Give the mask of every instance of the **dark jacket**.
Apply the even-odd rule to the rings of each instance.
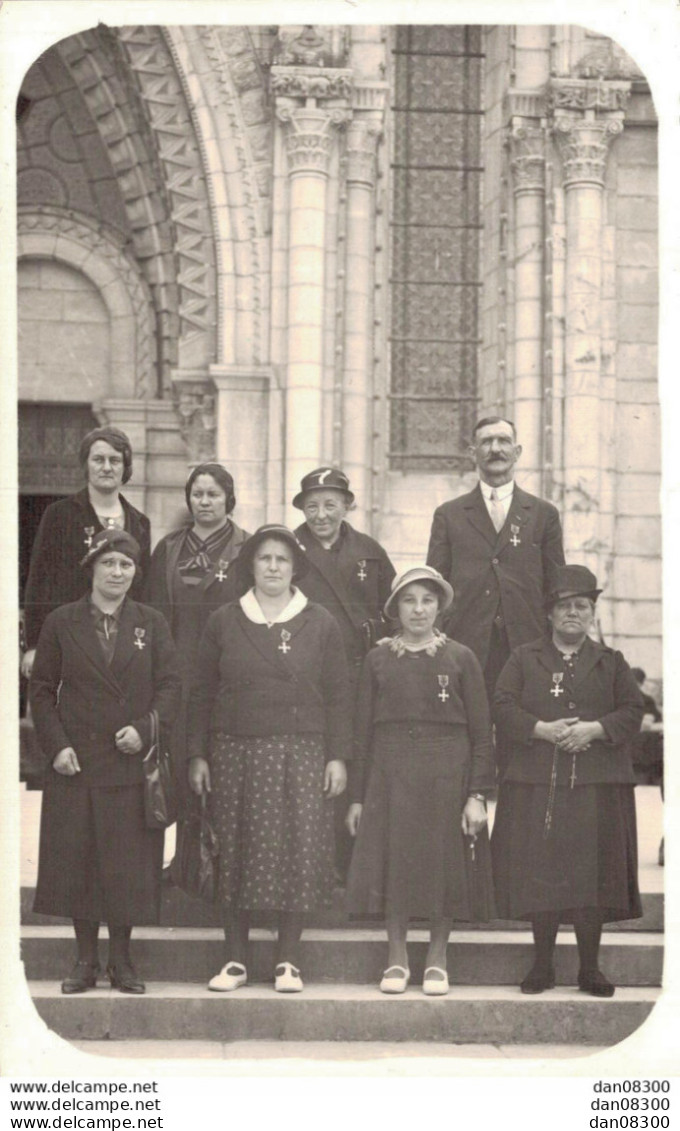
[[[153,552],[144,591],[146,601],[163,614],[172,630],[175,611],[174,589],[175,573],[189,526],[185,525],[167,535],[159,541]],[[249,534],[232,522],[233,532],[218,563],[199,586],[203,593],[202,610],[204,623],[210,612],[236,597],[233,564]]]
[[[495,532],[479,484],[473,491],[441,505],[434,513],[427,558],[428,564],[439,570],[454,588],[454,605],[443,621],[447,634],[471,648],[484,668],[487,662],[494,623],[505,628],[511,649],[535,639],[545,630],[544,599],[552,587],[555,568],[565,563],[559,514],[553,505],[522,490],[516,484],[506,522],[500,533]]]
[[[165,619],[153,609],[126,598],[121,613],[115,651],[110,667],[105,662],[87,595],[74,603],[63,606],[48,615],[39,638],[30,686],[30,699],[37,738],[49,765],[59,751],[70,745],[75,751],[81,767],[80,780],[93,786],[127,785],[143,780],[142,759],[150,744],[150,709],[157,709],[162,729],[171,726],[179,700],[179,679],[174,646]],[[131,756],[120,753],[114,744],[115,733],[125,725],[135,726],[143,742],[142,754]]]
[[[577,717],[584,721],[599,721],[606,732],[606,740],[593,742],[588,750],[575,755],[575,784],[606,782],[633,783],[635,779],[631,764],[630,743],[639,730],[643,712],[642,696],[628,665],[620,652],[586,638],[577,662],[573,683],[568,677],[559,653],[548,636],[514,650],[499,678],[494,698],[493,715],[498,735],[509,755],[505,780],[546,784],[550,780],[554,748],[551,743],[531,738],[536,721],[550,722],[560,718]],[[568,784],[572,769],[572,755],[562,751],[558,761],[558,784]],[[555,695],[553,690],[562,687],[562,693]]]
[[[103,529],[90,502],[87,488],[52,504],[44,511],[32,549],[29,573],[24,596],[26,647],[35,648],[44,620],[53,609],[76,600],[89,591],[89,580],[79,564],[86,552],[93,536]],[[143,588],[143,579],[149,566],[150,550],[150,524],[148,518],[134,507],[121,494],[120,499],[125,515],[125,528],[138,542],[141,550],[140,567],[129,592],[130,598],[139,599]]]
[[[447,639],[447,643],[432,656],[398,657],[386,642],[372,649],[366,657],[362,669],[355,721],[355,757],[351,768],[349,788],[351,802],[363,800],[375,730],[380,725],[401,724],[405,732],[414,726],[418,726],[425,742],[429,732],[449,735],[454,743],[457,730],[464,729],[470,751],[470,771],[468,788],[473,791],[493,789],[495,782],[489,711],[483,675],[479,664],[471,649]]]
[[[297,537],[306,550],[310,569],[299,581],[299,587],[311,601],[324,606],[335,618],[340,628],[348,660],[352,666],[362,661],[368,649],[375,640],[369,640],[368,622],[374,622],[373,630],[379,638],[386,631],[381,612],[390,592],[395,570],[386,552],[375,539],[354,529],[349,523],[343,521],[337,542],[329,549],[324,549],[305,522],[294,531]]]
[[[210,758],[209,733],[222,732],[234,736],[264,736],[282,734],[316,734],[326,738],[326,760],[350,757],[351,719],[347,666],[337,623],[324,608],[311,604],[290,620],[268,628],[251,622],[236,601],[219,609],[210,616],[201,642],[195,681],[190,693],[188,713],[189,757]]]

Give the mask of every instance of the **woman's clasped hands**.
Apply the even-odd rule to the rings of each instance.
[[[537,722],[534,731],[534,737],[549,742],[570,753],[576,753],[581,752],[589,748],[591,742],[605,737],[605,733],[601,724],[596,721],[582,721],[577,717],[560,719],[549,722]]]

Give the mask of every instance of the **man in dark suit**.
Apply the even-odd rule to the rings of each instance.
[[[441,572],[454,588],[454,604],[444,627],[448,634],[474,651],[484,671],[487,690],[490,700],[498,677],[513,648],[538,638],[545,630],[544,599],[553,587],[555,570],[565,562],[558,510],[551,504],[522,490],[514,482],[514,469],[522,452],[513,422],[497,417],[486,417],[476,424],[470,449],[481,479],[472,492],[438,506],[433,518],[427,562]]]

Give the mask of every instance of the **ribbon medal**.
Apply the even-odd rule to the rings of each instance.
[[[521,544],[521,540],[519,537],[520,529],[519,525],[511,524],[511,531],[512,537],[510,538],[510,542],[515,548]]]
[[[135,637],[134,646],[141,650],[146,646],[146,642],[143,640],[146,634],[146,630],[141,627],[135,627],[134,632]]]
[[[359,567],[357,576],[360,581],[365,581],[367,577],[366,568],[367,563],[366,559],[362,559],[357,562],[358,567]]]
[[[86,536],[84,543],[88,550],[91,548],[92,544],[93,536],[95,532],[95,526],[84,526],[84,532]]]
[[[288,642],[291,638],[290,632],[285,629],[281,629],[281,643],[278,647],[278,650],[282,652],[284,655],[291,650],[290,646]]]
[[[552,674],[552,681],[554,685],[549,692],[557,698],[559,695],[564,693],[564,688],[560,686],[564,678],[564,672],[557,672]]]
[[[221,583],[226,579],[229,562],[222,559],[220,559],[218,563],[219,568],[218,571],[215,575],[216,580]]]
[[[449,678],[448,674],[438,674],[438,683],[441,689],[437,696],[443,703],[451,697],[446,689],[449,684]]]

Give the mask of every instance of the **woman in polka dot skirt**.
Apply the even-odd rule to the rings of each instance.
[[[348,674],[340,631],[331,613],[309,601],[292,582],[306,571],[305,553],[290,530],[275,523],[261,527],[243,547],[236,564],[241,599],[218,609],[208,620],[199,651],[196,679],[189,701],[189,781],[197,796],[208,792],[211,816],[219,839],[218,900],[223,909],[226,950],[224,967],[209,981],[210,990],[232,991],[247,983],[247,948],[250,916],[253,911],[278,912],[278,950],[274,978],[277,992],[298,992],[303,989],[298,951],[305,914],[329,903],[333,885],[333,799],[345,790],[351,728]]]

